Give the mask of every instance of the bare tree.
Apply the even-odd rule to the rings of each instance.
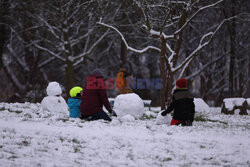
[[[99,37],[98,30],[94,23],[95,17],[95,6],[98,6],[98,1],[94,0],[82,1],[73,0],[69,1],[63,0],[59,0],[57,1],[47,1],[47,3],[42,3],[42,6],[39,8],[43,11],[39,14],[34,15],[31,13],[32,17],[36,20],[38,25],[43,27],[42,31],[46,33],[46,36],[42,36],[39,40],[39,38],[33,42],[33,45],[40,50],[47,52],[51,56],[61,61],[65,66],[65,79],[66,89],[68,92],[70,88],[74,86],[75,81],[74,70],[75,66],[81,63],[86,59],[90,59],[89,56],[93,50],[107,34],[109,30],[103,31]]]
[[[99,21],[99,24],[113,29],[120,35],[126,46],[128,50],[138,53],[143,53],[150,49],[157,50],[160,54],[160,66],[161,76],[163,80],[163,88],[161,92],[161,108],[165,110],[165,97],[169,102],[170,95],[173,89],[174,78],[179,78],[184,76],[191,63],[201,50],[211,42],[214,36],[218,31],[224,23],[232,18],[225,19],[218,23],[214,23],[209,30],[209,32],[203,32],[203,34],[197,43],[197,46],[193,48],[192,52],[187,55],[183,58],[183,56],[179,53],[182,47],[183,41],[182,37],[186,29],[190,24],[198,15],[204,11],[212,8],[223,2],[223,0],[218,0],[212,3],[208,4],[199,3],[199,1],[168,1],[164,2],[160,1],[139,1],[133,0],[138,9],[143,13],[143,17],[144,23],[142,26],[148,31],[148,36],[159,39],[158,47],[154,46],[148,46],[143,49],[136,49],[128,45],[122,33],[115,27]]]

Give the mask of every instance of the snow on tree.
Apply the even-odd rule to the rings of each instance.
[[[46,35],[41,37],[34,41],[33,45],[40,50],[45,52],[56,59],[61,61],[64,65],[65,71],[65,83],[67,92],[74,86],[75,80],[74,71],[75,67],[87,59],[94,60],[88,56],[93,50],[103,39],[107,34],[109,30],[101,31],[96,27],[94,22],[95,18],[96,6],[97,1],[87,0],[89,1],[65,1],[47,1],[47,3],[42,3],[40,7],[41,13],[33,16],[37,22],[38,25],[43,27],[43,31]]]
[[[200,51],[210,43],[215,35],[226,21],[232,20],[235,16],[228,18],[224,19],[218,23],[214,23],[208,30],[208,32],[204,32],[197,43],[195,48],[187,55],[183,58],[181,51],[183,44],[183,36],[186,32],[185,31],[192,21],[201,13],[206,10],[211,9],[223,2],[223,0],[218,0],[208,4],[201,3],[197,1],[145,1],[147,0],[140,1],[134,0],[134,4],[138,7],[136,8],[141,11],[142,15],[142,20],[144,20],[144,24],[142,25],[148,33],[149,37],[157,38],[159,42],[157,47],[155,46],[147,46],[142,49],[136,49],[130,46],[121,32],[115,27],[102,21],[101,20],[98,24],[105,26],[114,30],[119,34],[125,45],[127,49],[133,52],[138,53],[143,53],[149,50],[154,50],[160,53],[160,65],[161,77],[163,80],[163,88],[160,93],[161,99],[161,108],[165,110],[165,97],[170,103],[171,91],[172,93],[175,78],[179,78],[185,76],[186,72],[194,58],[198,56]]]

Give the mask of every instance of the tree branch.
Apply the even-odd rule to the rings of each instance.
[[[138,54],[144,53],[149,50],[149,49],[154,50],[158,52],[162,51],[158,48],[153,46],[148,46],[144,48],[139,50],[140,49],[137,49],[130,47],[122,34],[118,29],[110,25],[103,23],[99,22],[96,24],[99,24],[112,29],[116,31],[120,36],[125,45],[128,51],[129,50],[133,52],[138,53],[140,53]]]

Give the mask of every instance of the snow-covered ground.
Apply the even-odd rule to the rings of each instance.
[[[161,125],[156,125],[155,118],[149,119],[121,122],[116,118],[110,123],[102,121],[85,122],[78,119],[58,119],[47,114],[41,113],[40,108],[40,104],[25,103],[25,104],[16,103],[14,104],[0,103],[0,166],[66,166],[107,167],[111,166],[115,167],[126,166],[132,167],[177,166],[189,167],[190,166],[241,166],[243,167],[250,166],[250,116],[230,115],[224,115],[220,113],[220,109],[212,108],[210,112],[202,114],[198,114],[203,116],[196,121],[192,127],[184,127]],[[156,107],[151,109],[159,111]]]

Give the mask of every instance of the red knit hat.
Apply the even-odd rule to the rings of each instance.
[[[181,78],[176,81],[176,86],[180,88],[187,88],[187,80],[185,78]]]

